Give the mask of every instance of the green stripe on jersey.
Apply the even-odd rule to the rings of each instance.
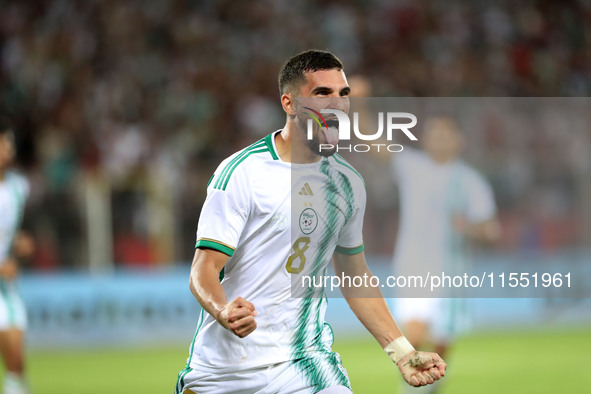
[[[214,178],[215,177],[215,173],[213,174],[212,175],[208,181],[206,187],[210,187],[209,186]]]
[[[337,153],[335,153],[332,157],[334,158],[336,162],[348,168],[352,171],[359,176],[363,183],[364,185],[365,183],[365,182],[361,174],[347,162],[346,161],[344,158]]]
[[[259,141],[246,148],[232,159],[224,168],[221,173],[215,184],[214,188],[218,189],[225,190],[224,184],[226,184],[230,177],[236,166],[235,164],[240,161],[244,157],[254,150],[265,147],[266,150],[266,145],[264,140],[259,140]]]
[[[297,325],[291,341],[291,354],[294,360],[299,360],[293,364],[316,392],[334,385],[340,385],[349,386],[347,377],[341,370],[339,361],[329,347],[333,337],[329,338],[324,337],[324,327],[320,322],[320,315],[325,306],[326,300],[324,290],[320,288],[310,287],[306,289],[297,312]],[[323,185],[321,192],[325,207],[325,215],[326,224],[320,234],[316,248],[316,255],[313,260],[309,276],[326,275],[326,269],[334,250],[335,239],[343,224],[347,222],[353,214],[354,210],[355,198],[349,178],[338,170],[334,164],[328,160],[323,160],[320,166],[320,172],[326,176],[327,180]]]
[[[194,348],[195,342],[204,320],[204,309],[201,309],[200,315],[199,322],[192,341],[191,343],[190,350],[190,354],[186,364],[185,369],[189,368],[192,359]]]
[[[182,394],[182,392],[184,385],[184,379],[187,374],[192,371],[192,368],[186,368],[180,372],[178,377],[177,382],[175,389],[175,394]]]
[[[199,239],[196,243],[195,248],[204,248],[213,249],[223,253],[231,257],[234,252],[233,248],[220,242],[214,240],[206,239]]]
[[[232,167],[222,186],[221,190],[225,190],[229,182],[231,176],[236,167],[243,161],[251,155],[254,154],[259,153],[268,152],[268,149],[269,148],[265,147],[257,150],[251,150],[245,155],[238,160]]]
[[[274,160],[278,160],[279,158],[274,149],[273,144],[274,133],[270,133],[272,134],[267,135],[264,139],[265,142],[273,159]]]
[[[335,251],[340,253],[343,254],[352,255],[360,253],[364,250],[364,246],[363,244],[357,247],[351,248],[342,247],[337,245]]]

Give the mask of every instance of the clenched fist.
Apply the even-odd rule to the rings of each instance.
[[[221,325],[232,332],[240,338],[244,338],[255,330],[257,326],[255,319],[257,312],[253,304],[241,297],[237,297],[237,298],[225,305],[217,314],[216,319]]]
[[[445,375],[446,364],[437,353],[413,351],[404,356],[397,364],[405,381],[409,384],[416,387],[434,383],[434,381],[438,380]]]

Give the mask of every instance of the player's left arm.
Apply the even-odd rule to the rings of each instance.
[[[459,215],[453,218],[456,230],[470,238],[480,242],[492,243],[496,242],[500,238],[501,232],[501,227],[497,218],[495,217],[482,221],[473,223],[468,221],[462,216]]]
[[[408,384],[415,386],[421,386],[430,384],[444,376],[446,364],[436,353],[417,352],[403,335],[397,326],[389,310],[379,287],[372,287],[371,273],[367,265],[364,252],[362,231],[366,200],[366,194],[362,179],[352,176],[354,192],[355,209],[338,234],[337,247],[333,255],[333,263],[336,275],[340,277],[344,274],[353,277],[367,278],[367,286],[347,288],[341,285],[341,290],[350,307],[360,321],[376,339],[391,359],[398,367],[403,377]]]
[[[349,287],[341,286],[341,291],[353,312],[380,344],[383,348],[398,337],[403,335],[397,326],[391,314],[379,288],[369,286],[365,287]],[[347,275],[351,277],[371,277],[371,272],[366,264],[364,252],[351,255],[335,252],[333,258],[333,264],[336,276]]]
[[[466,199],[463,213],[453,216],[453,224],[456,230],[466,236],[474,240],[489,243],[493,243],[499,240],[501,233],[501,227],[497,218],[497,211],[492,188],[486,179],[480,174],[474,170],[468,170],[464,179],[463,188],[466,194]]]
[[[5,261],[4,260],[0,266],[0,278],[7,280],[13,280],[18,276],[19,270],[19,262],[30,260],[34,254],[35,248],[35,243],[33,238],[26,230],[21,230],[17,232],[13,242],[12,252]]]
[[[379,287],[368,286],[362,287],[341,287],[341,290],[351,309],[364,326],[374,337],[398,367],[407,383],[414,386],[421,386],[430,384],[444,376],[446,364],[436,353],[421,352],[415,351],[402,334],[390,312]],[[347,275],[351,277],[357,276],[370,278],[372,274],[367,265],[364,253],[346,254],[335,252],[332,258],[336,276]]]

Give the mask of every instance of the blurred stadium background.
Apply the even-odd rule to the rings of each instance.
[[[170,0],[130,1],[0,0],[0,109],[17,121],[18,167],[29,177],[32,188],[25,225],[37,241],[36,254],[23,273],[19,283],[29,311],[28,349],[31,381],[37,393],[93,392],[169,392],[184,362],[199,310],[186,285],[197,221],[209,177],[221,159],[282,125],[275,75],[286,58],[306,48],[330,49],[344,61],[348,75],[364,74],[374,87],[373,96],[428,97],[466,96],[547,97],[587,97],[591,92],[591,2],[587,0],[549,1],[340,1],[290,2],[194,1]],[[477,265],[502,261],[543,263],[552,269],[575,266],[575,274],[586,275],[591,258],[591,128],[572,136],[561,132],[511,133],[493,125],[466,150],[467,158],[489,178],[495,191],[504,236],[497,246],[477,249]],[[561,294],[549,293],[547,298],[473,300],[476,311],[474,331],[458,343],[446,392],[575,393],[589,392],[576,381],[590,351],[591,308],[588,299],[555,298]],[[396,392],[393,369],[379,349],[354,322],[341,299],[333,299],[328,314],[356,392]],[[366,235],[373,270],[387,270],[396,230],[396,202],[390,191],[369,194]]]

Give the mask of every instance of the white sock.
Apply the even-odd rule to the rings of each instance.
[[[29,392],[25,379],[14,373],[6,371],[4,375],[3,394],[28,394]]]

